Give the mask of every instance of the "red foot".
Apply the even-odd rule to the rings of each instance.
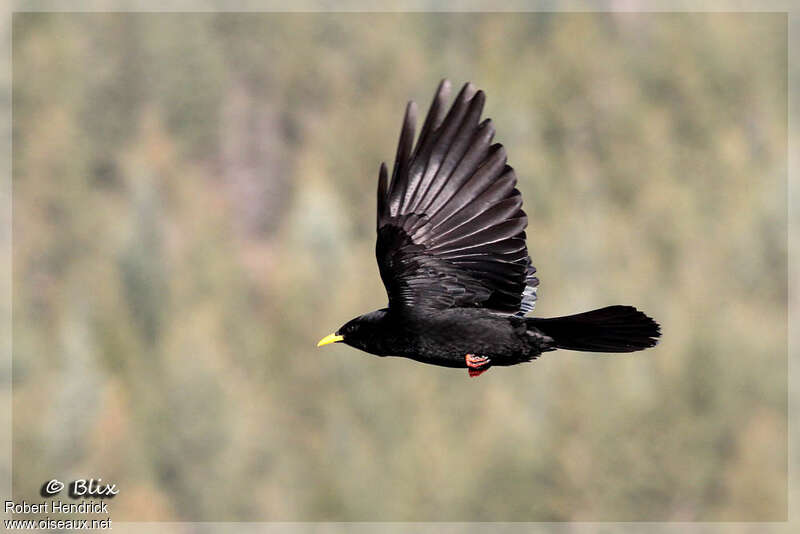
[[[486,371],[490,366],[490,360],[488,357],[473,355],[475,354],[467,354],[465,358],[466,364],[468,368],[469,377],[476,377]]]
[[[480,368],[484,366],[490,362],[488,357],[473,355],[475,354],[466,354],[466,363],[467,367],[474,369]]]

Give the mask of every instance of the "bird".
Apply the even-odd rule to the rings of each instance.
[[[495,366],[510,366],[534,360],[543,353],[559,349],[590,352],[627,353],[655,346],[662,332],[658,323],[633,306],[615,305],[567,316],[547,318],[527,317],[536,304],[539,281],[526,246],[527,219],[514,170],[508,163],[504,145],[492,142],[496,131],[490,118],[481,121],[486,95],[471,83],[466,82],[447,110],[451,89],[448,79],[441,80],[415,144],[417,105],[411,100],[406,107],[390,181],[386,164],[380,166],[377,185],[376,258],[388,299],[388,306],[354,318],[318,342],[318,347],[340,342],[374,355],[402,357],[437,366],[464,369],[474,378]]]

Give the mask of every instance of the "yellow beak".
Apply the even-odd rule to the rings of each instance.
[[[343,335],[330,334],[322,339],[318,342],[317,347],[319,347],[333,343],[343,341]]]

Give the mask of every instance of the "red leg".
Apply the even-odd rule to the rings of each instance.
[[[472,354],[467,354],[465,358],[466,363],[470,377],[476,377],[490,368],[490,358],[483,356],[479,356]]]

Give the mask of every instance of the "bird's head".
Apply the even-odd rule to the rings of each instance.
[[[342,342],[355,348],[362,350],[374,350],[376,343],[380,342],[382,336],[380,331],[382,320],[386,314],[386,310],[382,309],[354,318],[345,324],[335,332],[325,337],[319,341],[317,346],[319,347],[333,343]]]

